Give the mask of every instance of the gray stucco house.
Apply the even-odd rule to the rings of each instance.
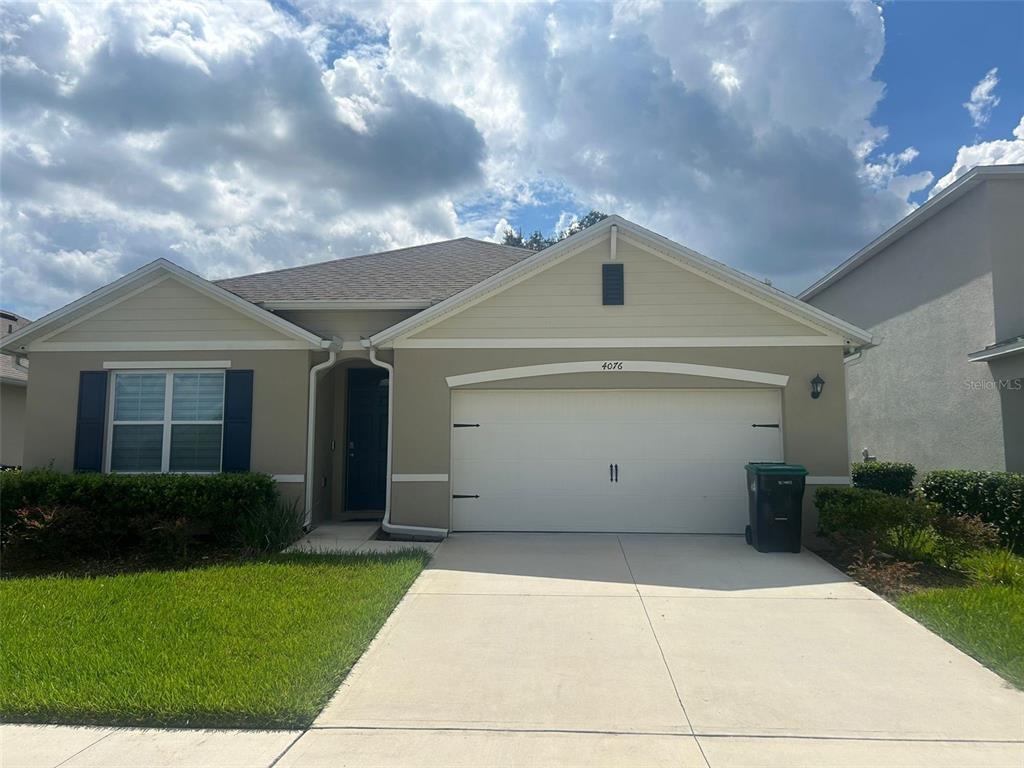
[[[921,472],[945,467],[1024,472],[1024,164],[975,168],[801,294],[799,298],[870,331],[875,344],[846,358],[850,457],[858,461],[865,452],[880,459],[911,461]]]
[[[0,354],[0,466],[7,467],[22,465],[24,438],[26,401],[28,377],[27,360],[17,355]],[[28,325],[30,320],[8,310],[0,309],[0,339],[16,332]]]
[[[275,476],[283,492],[302,501],[309,521],[377,516],[391,534],[440,537],[451,531],[600,531],[742,533],[747,518],[746,461],[785,459],[808,467],[808,502],[816,486],[848,482],[844,357],[872,340],[861,329],[615,215],[539,253],[466,238],[212,282],[161,258],[4,338],[2,350],[31,360],[24,465],[69,471],[134,472],[261,471]],[[825,380],[825,390],[812,397],[812,379]],[[817,523],[808,505],[805,531]]]

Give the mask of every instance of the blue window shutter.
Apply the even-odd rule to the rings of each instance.
[[[624,305],[624,265],[620,263],[603,263],[602,268],[602,305]]]
[[[106,423],[106,406],[108,387],[108,371],[81,371],[80,375],[74,457],[74,470],[80,472],[101,472],[103,467],[103,446]]]
[[[250,468],[253,396],[253,370],[226,370],[225,377],[224,430],[222,454],[222,472],[248,472]]]

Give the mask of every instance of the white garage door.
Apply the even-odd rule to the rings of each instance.
[[[459,391],[453,392],[452,471],[452,529],[460,531],[571,531],[741,533],[748,519],[744,464],[749,461],[782,461],[780,394],[777,390],[714,390],[513,390]]]

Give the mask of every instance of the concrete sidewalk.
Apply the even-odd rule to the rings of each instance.
[[[690,536],[502,534],[453,536],[445,542],[311,729],[304,732],[192,731],[5,726],[0,729],[2,766],[241,766],[291,768],[330,766],[421,768],[428,766],[693,766],[697,768],[896,765],[947,768],[1024,767],[1024,694],[810,553],[759,555],[738,537]]]

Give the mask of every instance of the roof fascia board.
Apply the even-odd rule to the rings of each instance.
[[[1024,339],[993,347],[969,354],[968,359],[972,362],[983,362],[997,359],[1014,354],[1024,352]]]
[[[863,344],[870,343],[872,337],[870,333],[764,284],[745,274],[651,232],[644,231],[644,235],[638,236],[632,232],[627,232],[623,238],[653,255],[669,262],[802,324],[826,334],[837,334]],[[656,247],[644,242],[644,236],[655,236],[658,240]]]
[[[617,217],[609,216],[600,223],[589,228],[578,235],[551,246],[434,305],[427,309],[373,335],[369,340],[371,346],[378,347],[389,344],[395,340],[427,329],[453,314],[470,307],[510,287],[551,267],[574,254],[598,242],[608,234]]]
[[[211,298],[236,310],[263,324],[314,348],[320,348],[323,339],[257,306],[179,266],[165,259],[160,258],[100,288],[28,325],[19,331],[3,338],[0,349],[10,354],[20,350],[65,318],[93,305],[119,290],[160,271],[166,272]],[[96,309],[104,309],[109,305],[105,304]]]
[[[798,298],[805,301],[809,300],[876,255],[979,185],[984,181],[992,178],[1024,176],[1024,165],[996,166],[976,167],[934,197],[924,203],[878,237],[799,294]]]
[[[343,300],[279,300],[258,302],[258,306],[271,311],[286,310],[423,310],[429,308],[433,303],[428,300],[395,300],[345,299]]]

